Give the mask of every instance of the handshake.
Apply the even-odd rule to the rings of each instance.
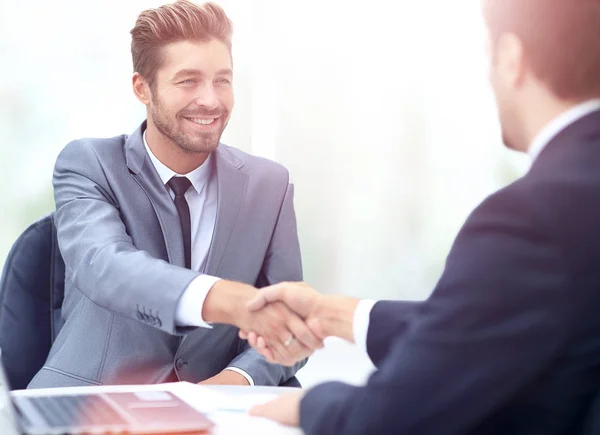
[[[353,342],[352,324],[354,311],[358,301],[352,298],[340,296],[322,295],[305,283],[293,283],[285,282],[258,290],[251,286],[224,280],[216,283],[209,293],[202,315],[208,322],[228,323],[238,327],[240,338],[248,340],[249,344],[270,362],[287,366],[291,366],[311,355],[315,350],[323,347],[323,339],[328,336],[337,336]]]

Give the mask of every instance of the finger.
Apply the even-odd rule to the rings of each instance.
[[[248,339],[248,335],[245,331],[239,330],[238,335],[240,339],[246,340]]]
[[[256,349],[260,354],[264,356],[267,361],[274,364],[279,363],[276,358],[272,351],[268,348],[263,337],[258,336],[254,333],[251,333],[250,339],[249,341],[254,349]]]
[[[295,316],[291,316],[288,322],[288,327],[291,332],[296,340],[305,347],[311,350],[321,349],[323,346],[322,340],[317,336],[313,332],[307,325],[306,323],[299,318]]]
[[[253,416],[258,417],[268,418],[274,420],[276,419],[276,412],[278,405],[279,400],[276,399],[269,402],[262,404],[254,406],[249,410],[249,415]]]
[[[293,336],[292,332],[288,329],[287,325],[290,319],[297,316],[290,311],[282,302],[275,302],[256,315],[260,315],[262,318],[262,331],[257,331],[264,339],[267,346],[273,349],[277,349],[278,352],[285,354],[285,348],[284,344]]]
[[[289,426],[299,426],[299,412],[301,396],[300,394],[284,394],[269,402],[252,407],[249,411],[250,416],[267,418],[275,421],[281,424]]]
[[[263,337],[257,341],[257,350],[261,350],[268,347],[272,353],[274,360],[280,364],[290,366],[296,361],[285,345],[294,334],[288,329],[287,324],[291,317],[297,317],[295,314],[291,313],[287,307],[281,302],[275,302],[259,312],[255,314],[257,322],[261,324],[260,330],[256,331]]]
[[[257,342],[258,336],[255,332],[251,331],[248,335],[248,342],[253,348],[257,348]]]
[[[258,336],[255,332],[251,331],[247,335],[247,340],[251,347],[255,349],[258,353],[264,356],[266,360],[272,363],[277,363],[274,358],[273,354],[267,347],[263,338]]]
[[[267,348],[266,342],[264,338],[265,337],[260,336],[258,337],[257,338],[257,345],[256,347],[260,349],[264,349]]]
[[[251,408],[250,407],[249,414],[250,416],[257,417],[268,418],[265,407],[266,408],[265,404],[261,404],[263,405],[256,405]]]
[[[262,308],[269,303],[282,300],[283,296],[283,292],[285,288],[290,284],[288,283],[280,283],[275,285],[263,288],[264,289],[259,290],[258,295],[247,304],[248,311],[256,311]]]
[[[297,339],[293,329],[289,327],[293,324],[296,331],[305,337],[312,334],[301,319],[297,315],[292,313],[283,303],[277,302],[272,305],[272,310],[268,313],[273,316],[275,323],[280,326],[271,329],[272,335],[269,337],[265,337],[265,343],[271,350],[278,363],[287,366],[292,366],[298,361],[304,358],[306,354],[313,353],[309,350],[298,350],[294,351],[291,346]],[[313,336],[313,340],[307,339],[307,341],[312,341],[315,346],[318,347],[318,339]]]
[[[310,356],[313,352],[313,349],[308,348],[298,341],[294,340],[288,347],[288,351],[292,356],[292,360],[288,361],[285,365],[290,367]]]
[[[327,336],[324,332],[324,329],[322,324],[320,320],[317,318],[311,318],[306,321],[306,323],[307,327],[311,330],[313,334],[319,338],[322,342],[326,337]]]
[[[266,349],[270,352],[270,356],[272,359],[268,361],[270,362],[282,365],[287,366],[293,365],[292,359],[287,348],[281,345],[277,345],[275,346],[271,346],[262,351],[266,353]]]
[[[296,360],[291,352],[290,346],[285,346],[281,341],[277,341],[273,343],[271,343],[263,338],[261,343],[259,343],[259,347],[260,351],[264,354],[266,349],[269,349],[272,360],[271,362],[286,366],[293,366]],[[293,335],[288,330],[286,341]]]

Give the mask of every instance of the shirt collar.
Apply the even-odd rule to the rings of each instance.
[[[211,170],[211,166],[210,162],[212,154],[210,154],[202,165],[187,174],[179,174],[175,172],[162,163],[152,152],[146,141],[146,131],[143,132],[143,141],[144,145],[152,163],[165,186],[173,176],[184,176],[188,178],[195,190],[199,193],[201,192],[210,176]]]
[[[556,117],[543,127],[533,140],[528,150],[529,155],[533,161],[537,158],[546,145],[564,129],[578,120],[595,111],[600,109],[600,99],[592,99],[575,106],[569,109]]]

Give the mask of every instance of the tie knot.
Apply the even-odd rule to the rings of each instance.
[[[168,185],[173,191],[177,195],[184,195],[191,185],[192,185],[190,181],[187,177],[182,177],[174,176],[168,181]]]

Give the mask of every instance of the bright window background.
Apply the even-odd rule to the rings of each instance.
[[[485,196],[524,173],[528,160],[502,148],[492,93],[487,83],[484,28],[478,2],[449,2],[445,0],[346,1],[326,0],[221,0],[221,4],[235,24],[234,51],[236,107],[223,141],[249,152],[276,160],[289,167],[296,187],[296,206],[306,279],[322,291],[369,298],[420,299],[428,297],[442,269],[450,245],[466,216]],[[131,91],[130,31],[140,10],[161,5],[162,1],[1,0],[0,5],[0,167],[4,181],[0,185],[1,205],[0,262],[4,259],[13,241],[29,223],[53,209],[51,182],[53,164],[61,148],[75,138],[113,136],[134,131],[146,113]],[[315,356],[300,376],[307,386],[325,378],[361,382],[371,365],[355,348],[333,340],[326,349]]]

